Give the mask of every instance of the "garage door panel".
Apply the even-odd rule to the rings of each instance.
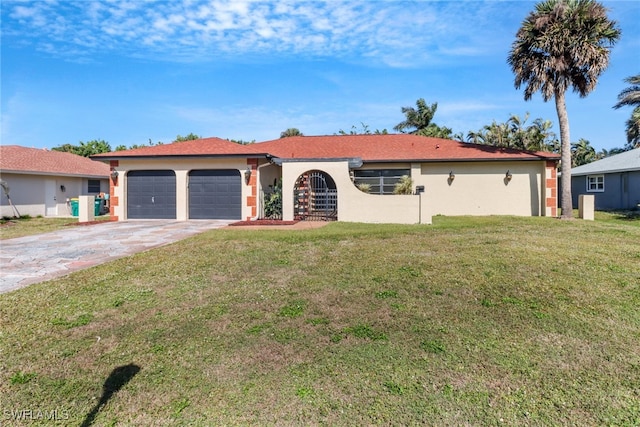
[[[242,184],[240,170],[200,170],[192,171],[189,175],[189,218],[194,219],[241,219],[242,203],[241,204]]]
[[[131,219],[176,219],[176,179],[174,171],[162,170],[146,170],[144,171],[130,171],[127,175],[127,217]]]

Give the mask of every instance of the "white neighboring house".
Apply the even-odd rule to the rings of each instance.
[[[70,153],[31,148],[14,145],[0,146],[0,179],[8,186],[10,200],[21,215],[56,217],[71,216],[69,199],[84,195],[98,196],[102,193],[109,194],[109,165]],[[5,217],[17,216],[4,191],[0,189],[0,216]]]
[[[595,195],[595,210],[623,210],[640,208],[640,148],[631,150],[584,165],[572,169],[572,201],[574,208],[578,208],[578,199],[581,194]]]

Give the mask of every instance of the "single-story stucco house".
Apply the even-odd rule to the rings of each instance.
[[[574,207],[578,206],[579,196],[585,194],[594,196],[595,210],[620,210],[635,209],[640,207],[640,148],[631,150],[584,165],[572,169],[572,202]]]
[[[71,215],[69,199],[84,195],[96,195],[109,192],[109,165],[70,153],[12,145],[0,146],[0,178],[8,188],[10,200],[21,215],[54,217]],[[4,191],[0,188],[0,208],[2,217],[12,217],[17,216]]]
[[[108,162],[111,169],[111,219],[116,220],[141,219],[219,219],[250,220],[264,217],[264,197],[282,185],[282,220],[319,219],[374,223],[430,223],[433,215],[494,215],[555,216],[557,207],[557,163],[560,155],[544,152],[529,152],[406,134],[373,135],[298,136],[245,145],[217,138],[208,138],[96,155],[93,159]],[[403,176],[411,177],[411,195],[393,194],[393,189]],[[367,193],[361,190],[366,183]]]

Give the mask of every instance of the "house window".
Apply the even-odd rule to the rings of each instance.
[[[595,175],[593,176],[587,176],[587,192],[604,192],[604,175]]]
[[[370,194],[393,194],[395,186],[400,180],[402,176],[410,176],[411,172],[410,169],[373,169],[369,170],[354,170],[354,184],[357,186],[361,184],[366,184],[370,185]]]
[[[100,180],[95,180],[89,179],[88,182],[88,193],[100,193]]]

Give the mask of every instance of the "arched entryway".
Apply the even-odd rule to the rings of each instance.
[[[318,170],[311,170],[300,175],[296,181],[294,187],[294,218],[304,220],[338,220],[337,197],[337,189],[334,181],[329,174]]]

